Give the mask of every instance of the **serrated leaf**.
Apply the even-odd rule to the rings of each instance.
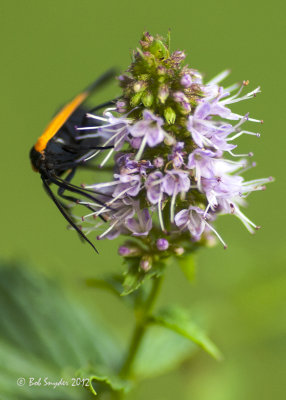
[[[223,357],[222,356],[219,350],[216,346],[208,337],[201,328],[198,327],[190,318],[189,314],[183,309],[179,307],[174,306],[170,306],[163,309],[157,314],[150,317],[152,322],[158,324],[167,328],[181,335],[195,343],[216,359],[219,360]]]
[[[170,330],[165,329],[159,326],[151,325],[150,326],[144,336],[133,367],[133,374],[140,379],[161,375],[169,371],[176,369],[183,361],[187,359],[196,352],[196,347],[192,342]]]
[[[178,263],[183,273],[190,283],[191,282],[193,281],[195,277],[196,267],[196,263],[195,256],[192,254],[188,254],[184,255],[176,257]]]

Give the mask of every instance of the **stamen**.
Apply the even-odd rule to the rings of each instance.
[[[174,191],[171,199],[170,210],[170,219],[173,224],[174,221],[175,207],[175,203],[177,195],[177,184],[175,184]]]
[[[114,149],[111,149],[108,153],[106,157],[104,159],[100,164],[99,167],[102,168],[109,159],[110,158],[114,151]]]
[[[139,150],[136,155],[135,160],[135,161],[139,161],[140,160],[143,153],[144,149],[146,145],[147,140],[147,136],[144,136],[141,143]]]
[[[118,220],[116,221],[103,233],[96,238],[99,240],[101,239],[109,233],[119,221]]]
[[[120,130],[116,133],[104,143],[102,147],[105,147],[107,145],[116,137],[122,132],[125,127],[120,129],[118,129]],[[102,150],[98,150],[95,152],[90,156],[84,159],[84,161],[87,161],[99,154]]]
[[[93,185],[85,185],[84,187],[88,189],[98,189],[103,187],[107,187],[119,184],[121,182],[119,181],[114,181],[110,182],[106,182]]]
[[[94,119],[105,122],[108,122],[108,119],[103,117],[98,116],[90,113],[86,113],[86,117]]]
[[[247,154],[235,154],[230,150],[228,150],[229,154],[230,154],[234,157],[253,157],[253,153],[251,152]]]
[[[227,139],[227,141],[231,141],[239,137],[244,134],[246,134],[258,137],[259,138],[261,136],[260,133],[256,133],[249,131],[244,131],[246,130],[242,131],[241,131],[232,137]]]
[[[207,82],[207,85],[214,85],[220,82],[226,78],[231,72],[232,71],[228,69],[226,70],[225,70],[220,73],[214,77],[214,78]]]
[[[238,217],[246,227],[250,233],[254,233],[254,230],[250,227],[254,227],[256,230],[260,229],[260,226],[255,225],[254,223],[241,212],[237,206],[234,214],[238,216]]]
[[[260,120],[247,117],[246,120],[249,121],[254,122],[263,123],[263,120]],[[236,114],[239,118],[244,119],[245,117],[246,116],[242,116],[238,114]]]
[[[78,131],[93,130],[99,129],[104,127],[104,125],[98,125],[96,126],[80,127],[76,127],[77,132]],[[112,126],[110,125],[109,125],[107,126]]]
[[[203,215],[204,220],[205,219],[210,208],[211,208],[211,204],[209,203],[205,210],[204,214]]]
[[[226,104],[232,104],[241,101],[249,99],[256,96],[256,94],[260,92],[260,87],[257,88],[251,92],[247,93],[246,95],[239,98],[235,98],[239,95],[238,94],[227,100],[228,99],[221,101],[221,103]]]
[[[245,167],[242,169],[241,169],[234,174],[235,175],[241,174],[254,167],[256,167],[256,162],[252,162],[250,165],[246,164],[245,163]]]
[[[256,184],[260,184],[269,183],[271,181],[273,181],[273,177],[270,177],[266,178],[257,179],[249,181],[243,183],[244,186]]]
[[[240,86],[240,84],[238,83],[236,83],[230,86],[225,88],[225,91],[230,93],[231,92],[239,88]]]
[[[209,223],[205,221],[205,223],[209,228],[210,229],[214,232],[223,245],[225,250],[226,248],[227,250],[227,245],[224,241],[220,235]]]
[[[165,225],[164,227],[164,222],[162,214],[162,207],[161,203],[163,195],[161,191],[158,203],[158,214],[161,230],[164,232],[166,232]]]
[[[102,207],[102,205],[100,204],[92,203],[90,202],[78,201],[77,204],[85,205],[95,207]]]

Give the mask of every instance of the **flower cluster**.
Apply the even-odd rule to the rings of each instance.
[[[259,137],[259,133],[246,130],[243,125],[248,121],[260,124],[264,121],[251,118],[248,113],[241,115],[231,112],[229,105],[255,97],[260,91],[259,87],[243,95],[249,81],[225,89],[219,84],[230,73],[226,70],[205,84],[200,73],[184,64],[185,54],[182,50],[170,53],[168,40],[145,33],[140,43],[141,47],[134,52],[133,61],[127,72],[119,77],[122,94],[115,107],[106,109],[102,116],[88,115],[96,120],[95,133],[83,135],[78,138],[103,136],[104,146],[114,146],[100,163],[101,168],[114,153],[114,179],[110,182],[100,183],[85,187],[100,193],[104,206],[97,204],[90,205],[94,211],[86,217],[100,217],[91,229],[103,229],[97,239],[113,239],[119,235],[136,236],[156,252],[172,252],[178,254],[183,252],[182,241],[187,241],[201,245],[212,241],[215,234],[226,248],[225,242],[212,225],[218,214],[232,214],[238,217],[251,233],[258,228],[241,210],[247,196],[254,191],[263,190],[271,178],[246,181],[240,174],[256,164],[248,161],[252,154],[238,154],[236,140],[244,134]],[[118,250],[122,256],[138,255],[142,250],[128,242]],[[148,269],[150,265],[143,256],[141,265],[143,269]]]

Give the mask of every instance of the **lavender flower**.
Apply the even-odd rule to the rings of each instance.
[[[160,37],[154,37],[146,33],[140,42],[142,50],[134,53],[133,61],[126,74],[122,74],[119,80],[123,95],[117,102],[116,107],[105,110],[103,116],[87,115],[102,123],[90,137],[102,136],[103,146],[113,145],[114,147],[99,165],[103,166],[114,152],[114,177],[112,181],[89,186],[93,191],[101,192],[104,205],[89,203],[94,212],[84,217],[100,216],[102,220],[92,225],[94,229],[106,229],[98,238],[113,238],[119,235],[133,236],[143,243],[140,267],[146,272],[153,266],[152,255],[165,250],[178,256],[182,255],[187,248],[185,243],[188,236],[190,245],[212,243],[215,236],[226,246],[224,241],[214,227],[214,222],[218,215],[231,214],[239,218],[252,234],[258,227],[240,211],[251,192],[265,189],[265,184],[273,178],[265,178],[246,181],[241,174],[255,164],[248,161],[252,153],[238,154],[236,141],[242,135],[260,137],[259,133],[244,129],[245,124],[263,122],[250,117],[248,112],[243,115],[232,112],[229,106],[235,103],[253,98],[261,91],[259,87],[243,95],[248,82],[244,82],[241,86],[234,84],[228,91],[221,86],[221,82],[230,72],[226,70],[205,84],[201,74],[184,63],[185,53],[180,51],[170,52],[167,41]],[[120,248],[119,253],[124,256],[132,256],[127,245]],[[99,156],[101,151],[97,151],[89,157]],[[160,232],[164,233],[169,239],[162,238]],[[103,198],[108,194],[108,200]]]
[[[147,236],[149,232],[152,228],[152,219],[148,210],[149,209],[142,209],[144,210],[140,210],[137,212],[138,220],[134,218],[128,218],[126,222],[126,224],[127,228],[131,231],[134,236]]]

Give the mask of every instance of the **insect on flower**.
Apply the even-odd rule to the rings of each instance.
[[[30,157],[33,170],[40,173],[43,184],[47,193],[69,224],[77,231],[81,238],[88,242],[94,249],[97,252],[95,247],[76,224],[73,219],[66,204],[57,197],[76,203],[79,203],[78,195],[82,196],[97,204],[103,205],[102,201],[95,197],[96,192],[73,185],[71,182],[75,174],[77,167],[84,165],[89,158],[93,155],[94,151],[99,151],[111,148],[112,146],[101,146],[101,138],[80,138],[81,132],[77,130],[77,126],[89,126],[86,116],[87,111],[82,105],[85,100],[98,88],[114,77],[116,71],[110,70],[101,76],[92,84],[76,96],[61,109],[51,121],[30,151]],[[95,111],[114,103],[109,101],[94,108],[90,111]],[[58,187],[56,196],[50,187],[51,183]],[[61,177],[67,172],[65,179]],[[86,208],[90,208],[89,204],[85,204]],[[68,196],[64,192],[69,192]]]

